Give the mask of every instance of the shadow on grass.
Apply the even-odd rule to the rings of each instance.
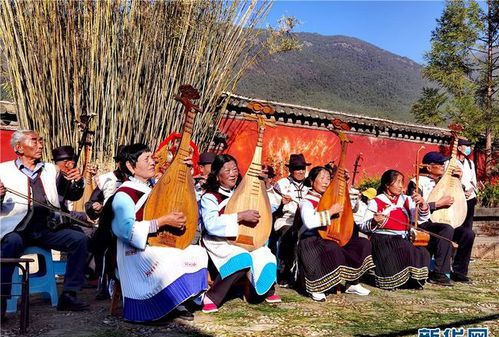
[[[438,328],[443,329],[447,328],[460,327],[473,324],[484,322],[486,321],[499,319],[499,314],[493,314],[486,316],[463,320],[451,322],[451,323],[433,326],[422,326],[422,327],[403,330],[382,334],[372,335],[374,334],[358,334],[354,337],[393,337],[397,336],[418,335],[418,329],[423,328]]]

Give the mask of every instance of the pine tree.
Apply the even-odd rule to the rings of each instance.
[[[498,89],[497,74],[499,70],[498,28],[499,24],[499,3],[491,0],[484,4],[485,10],[474,0],[447,1],[443,14],[437,21],[437,28],[432,32],[431,49],[425,56],[426,65],[423,70],[423,77],[436,84],[438,88],[424,88],[421,97],[413,106],[412,111],[418,121],[426,123],[438,123],[446,121],[458,122],[464,126],[466,135],[474,141],[485,135],[485,146],[487,175],[490,175],[492,168],[492,151],[493,139],[499,129],[498,116],[498,104],[496,94]]]

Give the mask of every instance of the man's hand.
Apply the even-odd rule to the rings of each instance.
[[[436,208],[438,209],[443,208],[447,208],[451,206],[454,202],[454,198],[450,196],[444,196],[438,200],[435,204]]]
[[[285,205],[291,202],[292,201],[292,197],[288,195],[283,195],[282,198],[282,204]]]
[[[92,208],[96,214],[100,214],[102,212],[103,206],[102,204],[98,202],[94,202],[93,204],[92,202]]]
[[[63,171],[63,174],[64,178],[69,181],[80,181],[82,178],[81,174],[78,168],[73,168],[64,173]]]
[[[0,179],[0,199],[3,199],[5,195],[7,190],[6,189],[4,185],[1,181]]]
[[[454,176],[460,179],[461,179],[463,173],[461,168],[457,167],[453,168],[452,172],[452,176]]]
[[[94,177],[97,173],[98,168],[97,165],[93,164],[89,164],[87,169],[91,176],[92,177]]]

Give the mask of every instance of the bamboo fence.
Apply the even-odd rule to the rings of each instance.
[[[275,50],[275,46],[269,46],[265,37],[265,30],[257,29],[268,13],[272,3],[253,0],[216,1],[158,1],[120,0],[108,1],[58,0],[22,1],[0,0],[0,35],[2,51],[7,59],[8,72],[21,127],[37,130],[46,140],[45,159],[53,147],[69,144],[76,147],[79,137],[75,122],[83,115],[94,115],[92,128],[96,131],[94,145],[94,161],[100,164],[109,162],[119,144],[142,142],[154,148],[171,132],[180,132],[184,118],[181,106],[172,99],[181,84],[191,84],[201,92],[199,103],[204,112],[196,118],[193,138],[205,150],[215,132],[222,113],[220,97],[223,91],[232,91],[243,74],[265,50]]]

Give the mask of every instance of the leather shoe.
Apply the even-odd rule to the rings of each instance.
[[[175,318],[178,318],[183,320],[192,321],[194,320],[194,316],[185,306],[181,305],[178,305],[173,314]]]
[[[438,272],[430,272],[428,282],[434,284],[445,286],[453,286],[453,281],[448,278],[444,273]]]
[[[83,311],[88,310],[89,306],[87,303],[81,300],[76,297],[76,294],[68,292],[64,292],[59,298],[57,308],[58,311]]]
[[[450,276],[453,281],[457,282],[466,283],[470,283],[471,281],[471,279],[465,275],[461,273],[457,272],[451,272],[451,274]]]

